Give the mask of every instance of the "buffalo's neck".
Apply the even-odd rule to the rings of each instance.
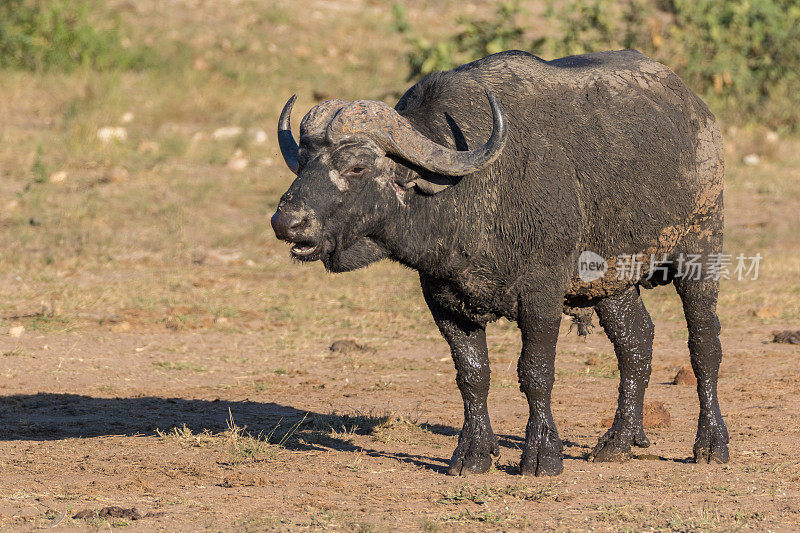
[[[395,261],[433,277],[452,279],[470,267],[480,249],[480,236],[486,234],[474,212],[474,208],[451,189],[433,196],[426,196],[417,194],[407,195],[405,204],[398,206],[389,223],[385,225],[381,239]]]

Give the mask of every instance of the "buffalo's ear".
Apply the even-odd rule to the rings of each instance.
[[[461,180],[461,176],[447,176],[439,174],[431,173],[418,174],[414,173],[412,179],[402,184],[405,189],[414,187],[420,192],[427,195],[433,195],[442,191],[456,184]]]

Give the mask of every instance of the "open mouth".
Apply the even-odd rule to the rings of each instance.
[[[302,259],[307,259],[314,255],[320,247],[319,245],[314,243],[308,242],[300,242],[294,244],[291,248],[291,254],[296,257]]]

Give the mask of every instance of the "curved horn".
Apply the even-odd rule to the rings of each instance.
[[[328,134],[364,134],[376,141],[386,152],[399,156],[416,165],[436,173],[452,176],[461,176],[484,169],[498,157],[502,151],[507,137],[507,125],[503,111],[492,93],[486,90],[493,118],[493,129],[490,138],[482,147],[467,151],[458,151],[443,146],[427,138],[413,127],[406,118],[398,114],[396,110],[381,102],[371,101],[357,101],[345,107],[334,117],[328,128]]]
[[[286,163],[289,168],[294,174],[298,173],[299,166],[298,161],[298,146],[291,132],[290,118],[293,105],[297,96],[296,94],[291,96],[284,106],[279,119],[278,126],[278,140],[281,152]]]

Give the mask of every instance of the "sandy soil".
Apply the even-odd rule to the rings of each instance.
[[[7,528],[127,526],[134,529],[243,530],[312,528],[377,530],[550,529],[794,529],[800,518],[800,406],[800,363],[797,346],[767,343],[768,335],[757,329],[724,332],[725,358],[719,389],[731,436],[732,462],[726,466],[689,463],[698,408],[694,387],[669,384],[688,355],[677,324],[657,324],[654,370],[646,401],[662,401],[671,413],[671,426],[649,430],[652,448],[637,451],[638,459],[624,464],[593,464],[584,458],[603,430],[599,422],[613,413],[617,381],[609,342],[599,333],[583,341],[563,327],[553,409],[565,446],[565,472],[557,478],[521,478],[516,470],[528,407],[516,386],[514,354],[493,356],[492,418],[502,446],[502,456],[489,474],[464,478],[447,477],[443,471],[456,441],[462,413],[445,342],[331,353],[321,342],[309,357],[265,374],[271,355],[262,351],[261,333],[179,332],[145,331],[118,333],[106,329],[2,338],[0,420],[0,526]],[[71,519],[78,511],[113,506],[138,509],[142,519]],[[163,353],[182,354],[171,367],[163,363]]]

